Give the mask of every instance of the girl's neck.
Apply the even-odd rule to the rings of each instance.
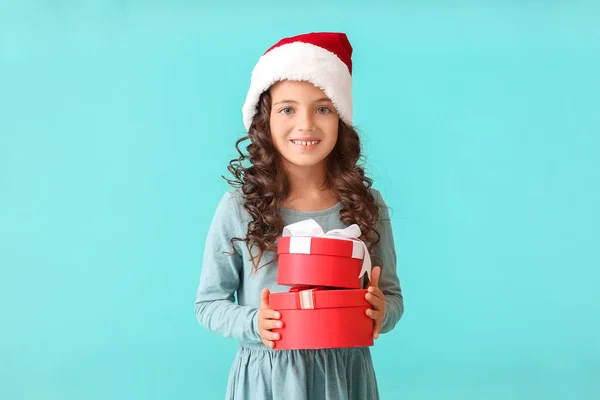
[[[326,187],[326,177],[325,164],[317,166],[311,168],[292,166],[286,166],[286,173],[289,184],[289,194],[283,206],[287,208],[299,211],[319,211],[334,206],[337,202],[337,196],[331,188]]]

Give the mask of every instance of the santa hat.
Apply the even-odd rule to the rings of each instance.
[[[294,80],[307,81],[324,91],[334,105],[341,120],[352,126],[352,47],[345,33],[325,32],[316,32],[282,39],[270,48],[262,55],[253,69],[249,91],[242,109],[244,126],[248,130],[257,111],[257,107],[260,95],[276,82],[283,80]]]

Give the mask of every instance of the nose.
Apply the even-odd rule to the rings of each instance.
[[[304,110],[306,111],[302,112],[298,119],[298,130],[302,132],[309,132],[314,130],[315,126],[314,115],[311,110]]]

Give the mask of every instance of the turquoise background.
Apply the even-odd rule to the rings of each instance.
[[[227,187],[221,176],[243,130],[241,111],[252,67],[261,53],[280,38],[309,31],[338,30],[347,32],[354,47],[355,121],[363,135],[367,167],[391,207],[407,313],[394,331],[378,340],[372,350],[382,399],[600,399],[600,72],[600,3],[572,1],[520,2],[313,2],[214,2],[208,6],[197,1],[1,1],[0,6],[0,399],[222,399],[237,343],[203,330],[196,322],[193,307],[206,231],[218,201]]]

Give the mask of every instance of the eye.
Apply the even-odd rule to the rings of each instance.
[[[330,108],[325,106],[320,106],[322,107],[318,107],[317,112],[320,114],[327,114],[331,112]]]
[[[285,107],[280,110],[279,109],[279,113],[281,113],[285,115],[290,115],[293,111],[291,107]]]

